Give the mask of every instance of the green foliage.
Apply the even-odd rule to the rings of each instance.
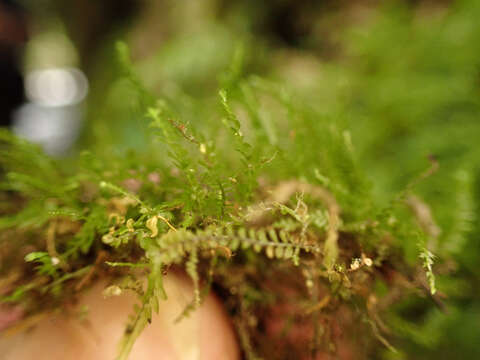
[[[56,263],[58,263],[59,259],[52,258],[45,252],[33,252],[25,255],[25,262],[37,262],[41,264],[36,267],[37,272],[41,275],[46,275],[55,278],[57,277],[57,270],[55,267]]]
[[[430,289],[431,294],[433,295],[436,293],[435,276],[433,272],[433,266],[435,257],[430,251],[425,248],[421,248],[419,257],[422,259],[423,263],[422,265],[426,272],[426,275],[427,279]]]
[[[467,300],[478,313],[480,300],[464,285],[479,277],[478,220],[479,129],[478,72],[478,4],[465,0],[444,16],[418,20],[409,8],[385,7],[366,24],[343,33],[344,62],[322,65],[320,72],[312,71],[313,85],[304,88],[278,80],[280,70],[273,69],[260,77],[248,72],[250,43],[237,47],[231,66],[221,68],[220,90],[199,94],[188,91],[188,79],[179,79],[179,85],[152,90],[143,72],[148,64],[133,64],[125,43],[117,43],[120,83],[113,84],[108,94],[113,98],[101,116],[114,119],[124,110],[125,88],[135,101],[136,131],[143,134],[134,150],[125,150],[124,136],[108,136],[109,120],[92,125],[93,142],[84,144],[89,150],[68,160],[51,160],[36,147],[4,131],[0,132],[1,195],[10,205],[0,209],[0,243],[13,253],[18,246],[31,245],[36,249],[14,265],[1,259],[0,276],[8,276],[13,269],[21,275],[3,301],[21,304],[32,312],[44,310],[33,307],[31,299],[50,296],[55,306],[83,287],[91,269],[107,265],[110,273],[134,278],[135,284],[113,285],[109,293],[134,289],[139,300],[122,339],[119,359],[126,359],[134,343],[166,296],[161,280],[170,265],[182,266],[194,284],[194,298],[178,318],[183,318],[199,306],[214,283],[231,292],[228,302],[246,353],[253,358],[261,345],[245,322],[282,296],[276,293],[272,300],[261,285],[280,278],[301,277],[298,303],[311,309],[312,323],[321,310],[323,315],[344,302],[350,305],[380,342],[391,351],[390,337],[401,354],[410,350],[426,358],[445,349],[440,345],[450,339],[441,331],[465,320],[460,309]],[[450,295],[454,314],[448,319],[433,306],[443,307],[443,295]],[[364,352],[388,358],[382,351],[373,346]],[[173,44],[161,62],[177,53]],[[326,303],[319,299],[320,289],[327,289]],[[451,276],[451,261],[457,262],[459,270]],[[431,169],[424,158],[434,153]],[[478,331],[478,324],[470,321],[467,328]],[[145,286],[138,278],[139,273],[147,277]],[[181,75],[163,75],[171,80]]]

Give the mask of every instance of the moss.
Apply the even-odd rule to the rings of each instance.
[[[394,305],[420,298],[426,311],[444,307],[442,289],[437,289],[434,272],[449,278],[449,260],[468,244],[467,235],[472,230],[476,157],[465,152],[452,178],[437,168],[445,162],[449,170],[455,167],[445,154],[429,161],[413,150],[401,155],[411,140],[441,147],[429,134],[436,125],[433,119],[444,103],[461,106],[444,91],[434,91],[430,98],[410,96],[399,78],[408,74],[417,85],[428,75],[436,78],[430,84],[446,82],[442,75],[425,69],[415,61],[428,45],[429,29],[401,22],[388,12],[369,30],[388,29],[389,38],[365,38],[349,50],[361,60],[351,63],[355,73],[339,64],[334,72],[349,78],[349,88],[338,93],[341,102],[318,107],[312,89],[301,91],[281,82],[248,74],[243,66],[249,62],[244,48],[240,46],[231,65],[220,77],[220,91],[194,99],[180,89],[153,94],[141,81],[123,43],[118,45],[122,81],[127,81],[138,102],[140,128],[144,130],[141,145],[125,152],[100,132],[84,152],[68,160],[50,159],[36,147],[4,131],[0,132],[1,196],[5,203],[0,209],[0,278],[6,289],[2,302],[23,306],[27,318],[66,304],[96,279],[110,275],[118,280],[110,291],[134,288],[140,298],[126,329],[118,359],[126,359],[135,339],[148,324],[165,294],[161,279],[171,266],[183,267],[195,285],[194,297],[178,320],[194,311],[212,289],[220,295],[236,325],[246,358],[285,358],[288,353],[299,359],[320,352],[335,352],[343,344],[337,335],[341,327],[351,349],[361,349],[366,358],[380,356],[379,343],[390,352],[422,333],[413,316],[398,317]],[[393,67],[383,42],[405,37],[412,31],[418,37],[409,54]],[[438,56],[438,67],[450,69],[450,75],[464,79],[463,64],[475,65],[475,57],[453,57],[450,62]],[[438,40],[442,48],[454,49],[447,31],[462,15],[461,9],[445,21],[446,34]],[[466,101],[476,108],[478,103],[469,84],[458,83]],[[457,188],[436,203],[433,187],[442,193],[453,182]],[[438,213],[449,240],[448,245],[435,220]],[[142,275],[149,280],[144,288],[135,280]],[[422,139],[401,135],[421,131]],[[469,145],[476,143],[470,134],[463,134]],[[362,121],[349,125],[349,115]],[[433,201],[433,211],[421,197]]]

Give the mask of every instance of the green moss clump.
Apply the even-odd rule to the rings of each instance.
[[[155,95],[144,85],[122,42],[117,46],[123,83],[134,100],[140,136],[134,149],[124,150],[109,135],[116,123],[110,120],[91,125],[95,138],[83,153],[68,159],[51,159],[33,145],[0,131],[1,201],[0,214],[0,276],[5,304],[20,304],[28,316],[62,307],[98,277],[111,277],[116,285],[108,291],[135,290],[140,300],[126,329],[118,359],[126,359],[136,338],[150,321],[165,295],[161,279],[171,266],[183,268],[195,286],[194,296],[178,320],[195,310],[212,288],[220,295],[234,322],[247,359],[295,353],[300,357],[321,352],[330,352],[340,345],[333,332],[339,325],[352,340],[360,333],[358,343],[348,341],[348,346],[369,356],[391,354],[413,345],[429,346],[420,326],[409,312],[421,299],[434,342],[440,340],[439,328],[445,288],[454,293],[463,283],[448,276],[451,256],[457,256],[468,243],[467,237],[473,228],[478,157],[467,149],[477,141],[460,129],[452,133],[469,144],[457,149],[461,162],[449,158],[450,149],[430,135],[439,125],[445,132],[455,127],[448,122],[450,110],[440,111],[444,105],[460,109],[459,116],[472,127],[478,113],[478,87],[466,79],[475,63],[476,48],[460,57],[449,33],[474,5],[468,3],[433,28],[445,30],[430,49],[431,29],[399,20],[387,10],[365,33],[388,31],[389,38],[372,38],[353,31],[345,40],[352,64],[327,69],[323,75],[342,74],[346,84],[329,90],[339,98],[319,105],[314,95],[324,86],[302,89],[249,74],[244,65],[248,62],[248,50],[240,46],[231,65],[220,78],[220,91],[195,98],[181,88],[172,87]],[[390,57],[385,50],[393,39],[416,39],[407,55]],[[458,55],[448,59],[428,57],[433,64],[423,63],[419,54],[436,49]],[[455,78],[460,98],[430,86],[446,83]],[[426,144],[441,155],[434,158],[417,149]],[[114,85],[109,102],[119,98],[118,84]],[[462,36],[478,36],[478,31],[468,27]],[[436,284],[436,255],[439,261],[440,285]],[[302,329],[309,339],[299,339],[296,329]],[[447,118],[438,125],[437,112]],[[148,280],[144,288],[138,279],[145,276]],[[420,93],[412,96],[410,86]],[[435,218],[446,231],[442,234]],[[450,174],[441,171],[445,163]],[[389,351],[379,350],[379,342]],[[433,204],[433,211],[422,198]]]

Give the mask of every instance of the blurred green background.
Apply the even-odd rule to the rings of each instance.
[[[75,142],[63,156],[68,156],[86,147],[105,154],[122,154],[131,148],[148,153],[148,122],[144,117],[145,102],[153,101],[147,94],[154,94],[179,105],[178,110],[187,122],[207,121],[218,103],[217,92],[219,84],[228,85],[229,79],[222,75],[240,59],[242,76],[257,75],[287,85],[294,95],[320,113],[345,125],[359,163],[368,177],[379,206],[385,205],[428,165],[428,157],[435,157],[440,170],[417,187],[417,194],[432,207],[433,216],[441,231],[433,250],[442,261],[438,268],[449,267],[449,276],[438,275],[438,289],[446,298],[447,309],[445,313],[417,301],[398,304],[387,323],[400,337],[393,342],[400,352],[395,354],[379,347],[376,357],[385,359],[480,359],[480,253],[478,205],[480,194],[480,0],[450,1],[313,1],[274,0],[262,2],[250,0],[83,1],[17,1],[25,20],[29,38],[22,46],[21,68],[23,73],[50,67],[72,67],[81,69],[89,82],[89,94],[81,104],[83,123]],[[135,74],[131,74],[130,59],[119,57],[117,39],[128,44]],[[275,120],[277,109],[267,104],[260,109],[264,117]],[[145,95],[137,90],[144,86]]]

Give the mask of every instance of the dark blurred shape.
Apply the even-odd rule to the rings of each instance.
[[[0,97],[0,126],[8,126],[11,122],[12,111],[24,101],[24,93],[23,80],[19,61],[20,51],[27,38],[26,22],[24,16],[24,9],[14,4],[12,1],[0,0]]]
[[[312,14],[317,14],[320,7],[325,6],[328,1],[305,0],[300,2],[292,1],[281,1],[267,13],[264,26],[267,27],[264,30],[270,31],[277,38],[289,46],[296,47],[301,46],[305,38],[311,35],[312,30],[315,20]]]
[[[301,1],[291,0],[274,0],[267,2],[259,2],[255,0],[232,1],[226,0],[220,0],[220,15],[230,12],[235,11],[239,4],[245,7],[250,16],[249,20],[251,24],[253,32],[274,41],[278,45],[296,48],[312,48],[309,44],[309,39],[317,35],[318,27],[321,22],[327,20],[331,19],[333,15],[344,12],[358,4],[370,4],[376,0],[305,0]],[[329,39],[323,39],[324,42]]]
[[[102,51],[104,44],[113,38],[134,19],[144,1],[138,0],[108,0],[96,1],[73,0],[69,1],[56,1],[61,15],[65,21],[69,35],[75,44],[80,54],[83,69],[88,75],[91,68],[98,59],[98,54]]]

